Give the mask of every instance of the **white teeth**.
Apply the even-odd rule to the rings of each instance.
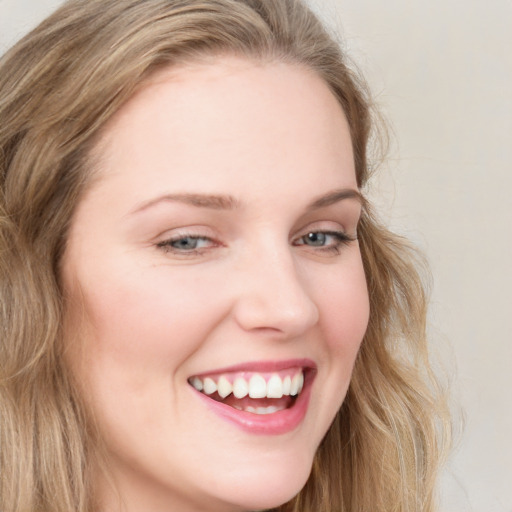
[[[219,379],[217,386],[218,388],[218,394],[222,397],[220,398],[224,398],[231,394],[233,390],[231,383],[228,381],[226,377],[222,376]]]
[[[299,381],[298,394],[302,391],[304,384],[304,375],[305,374],[301,373],[299,375]]]
[[[195,389],[199,391],[202,391],[203,389],[203,384],[201,380],[198,377],[194,377],[192,380],[192,384]]]
[[[283,383],[281,379],[278,375],[272,375],[267,384],[267,392],[266,396],[269,398],[281,398],[283,395]]]
[[[291,378],[290,376],[286,376],[283,380],[283,395],[290,395],[291,385]]]
[[[263,415],[272,414],[279,411],[280,409],[274,406],[262,407],[258,407],[256,408],[249,406],[245,409],[246,412],[250,412],[254,414]]]
[[[266,414],[272,414],[276,412],[278,412],[279,409],[277,407],[273,406],[270,406],[266,407],[261,407],[257,408],[257,414],[265,415]]]
[[[303,386],[303,374],[301,373],[297,373],[293,378],[291,382],[291,386],[290,393],[291,396],[296,396],[301,390]]]
[[[248,395],[249,391],[249,387],[247,381],[240,377],[236,379],[235,380],[233,386],[233,393],[235,397],[239,399],[243,398]]]
[[[217,391],[217,387],[216,383],[210,378],[208,377],[204,379],[203,390],[207,395],[208,395],[212,394]]]
[[[249,384],[249,396],[252,398],[262,398],[266,397],[267,393],[267,387],[265,379],[260,375],[256,374],[251,377]]]
[[[284,396],[296,396],[302,391],[304,384],[304,375],[302,371],[298,371],[292,378],[289,374],[282,378],[276,373],[270,376],[267,383],[262,374],[253,373],[248,382],[245,377],[237,376],[232,384],[227,375],[222,375],[217,379],[210,377],[201,378],[196,376],[189,380],[190,384],[197,390],[209,395],[218,392],[219,396],[223,399],[232,393],[238,400],[248,396],[255,399],[262,398],[271,398],[278,399]]]

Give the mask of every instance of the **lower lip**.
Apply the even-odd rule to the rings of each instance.
[[[290,432],[299,426],[305,417],[307,412],[311,393],[312,381],[311,375],[306,375],[304,387],[294,403],[291,407],[271,414],[261,415],[238,410],[221,402],[212,399],[202,393],[194,390],[196,395],[205,402],[208,408],[223,419],[248,432],[253,434],[268,435],[278,435]]]

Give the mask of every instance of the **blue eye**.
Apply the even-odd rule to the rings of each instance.
[[[342,245],[347,244],[356,239],[343,232],[333,231],[312,231],[299,238],[295,244],[299,246],[304,246],[337,252]]]
[[[175,249],[184,250],[192,250],[197,249],[200,241],[199,237],[193,237],[187,236],[176,240],[170,241],[169,245]]]
[[[207,237],[190,235],[181,235],[181,236],[158,243],[157,246],[169,252],[180,253],[184,254],[197,252],[214,244],[214,242]]]
[[[316,246],[325,246],[328,240],[329,235],[327,233],[319,232],[312,232],[307,234],[307,235],[303,237],[304,243],[305,245]]]

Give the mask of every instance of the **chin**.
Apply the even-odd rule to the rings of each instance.
[[[305,456],[296,455],[292,460],[279,464],[272,463],[265,467],[248,469],[243,472],[239,471],[233,471],[233,475],[224,479],[226,496],[231,495],[231,499],[227,500],[237,504],[236,509],[241,511],[271,509],[279,506],[289,501],[299,493],[306,483],[311,472],[312,460],[309,456],[307,461]]]

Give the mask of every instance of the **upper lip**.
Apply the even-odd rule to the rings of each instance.
[[[316,369],[317,365],[314,361],[308,358],[300,358],[295,359],[262,361],[254,361],[241,363],[229,366],[210,370],[195,374],[192,376],[199,377],[238,372],[276,372],[292,368]]]

